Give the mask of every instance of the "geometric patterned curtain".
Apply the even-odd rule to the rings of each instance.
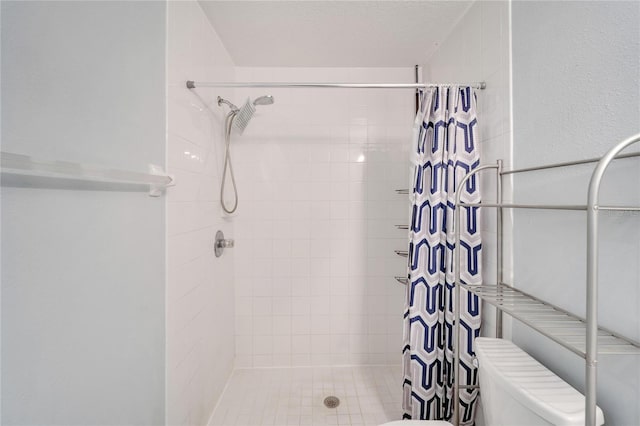
[[[415,169],[411,197],[413,203],[409,245],[407,297],[405,302],[403,354],[403,419],[417,419],[450,420],[452,415],[453,357],[453,330],[454,324],[453,297],[454,215],[455,191],[459,181],[470,171],[479,165],[478,129],[475,92],[469,87],[438,87],[421,93],[421,107],[416,118],[417,128],[413,150]],[[479,335],[481,322],[481,305],[477,297],[461,289],[460,326],[461,384],[477,384],[477,372],[472,363],[474,352],[474,339]],[[481,248],[479,207],[465,207],[461,217],[461,281],[467,284],[481,284]],[[474,425],[477,389],[460,391],[460,425]],[[480,203],[479,179],[476,174],[466,184],[461,198],[463,202]]]

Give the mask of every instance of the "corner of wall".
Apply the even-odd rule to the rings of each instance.
[[[217,105],[216,96],[231,97],[233,90],[204,88],[187,89],[184,81],[234,81],[236,68],[226,49],[204,13],[200,3],[195,1],[167,2],[167,161],[169,173],[174,174],[178,184],[170,189],[167,198],[167,278],[166,301],[167,309],[166,424],[206,424],[232,372],[235,353],[234,330],[235,311],[233,262],[235,249],[226,251],[221,257],[215,257],[213,249],[216,231],[222,230],[227,238],[234,238],[234,220],[221,214],[219,195],[224,154],[224,110]]]

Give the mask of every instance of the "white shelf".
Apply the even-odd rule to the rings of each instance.
[[[35,160],[29,156],[6,152],[0,152],[0,168],[3,173],[8,173],[27,176],[34,176],[48,178],[62,178],[95,182],[149,185],[149,196],[160,196],[167,187],[175,185],[173,177],[165,174],[160,166],[148,165],[149,173],[144,173],[125,170],[112,169],[99,166],[62,161],[49,161]]]

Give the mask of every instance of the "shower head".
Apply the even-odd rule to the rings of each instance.
[[[249,122],[252,118],[256,110],[255,106],[260,105],[269,105],[274,103],[274,98],[270,95],[266,95],[255,99],[252,103],[248,97],[245,103],[236,113],[234,121],[234,125],[241,135],[247,126]]]
[[[256,110],[255,106],[260,105],[270,105],[274,103],[274,98],[270,94],[256,98],[253,102],[248,98],[243,106],[239,108],[231,102],[218,96],[217,100],[219,107],[223,104],[227,105],[235,115],[233,123],[234,127],[242,134],[244,130],[253,116]]]
[[[274,103],[274,99],[272,95],[266,95],[257,98],[253,101],[253,105],[255,106],[260,105],[270,105]]]

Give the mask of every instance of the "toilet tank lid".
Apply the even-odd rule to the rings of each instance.
[[[396,421],[392,421],[379,426],[454,426],[450,423],[445,421],[431,420],[400,420]]]
[[[563,425],[584,424],[585,400],[583,395],[528,354],[511,342],[503,339],[487,338],[476,338],[475,343],[475,352],[481,368],[486,370],[495,380],[502,387],[524,406],[529,408],[543,418],[556,425]],[[604,425],[604,416],[599,406],[596,410],[596,425]],[[480,384],[482,393],[482,382]]]

